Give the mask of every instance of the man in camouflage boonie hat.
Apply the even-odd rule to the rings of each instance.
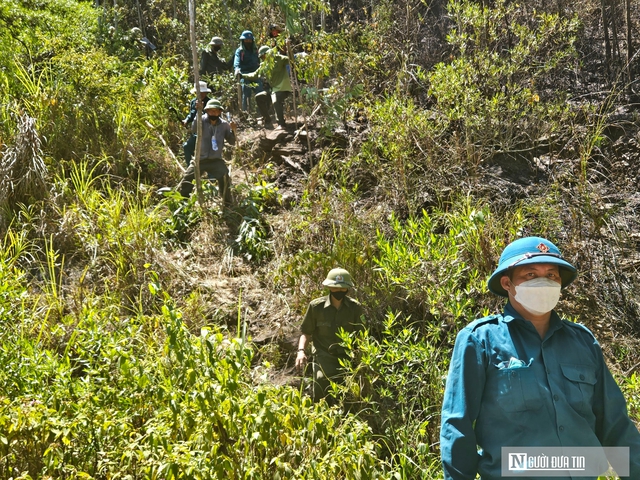
[[[331,382],[339,382],[343,379],[339,360],[346,357],[346,352],[338,335],[339,330],[352,334],[364,329],[361,304],[347,295],[350,288],[354,287],[350,274],[347,270],[340,268],[334,268],[328,274],[322,284],[328,288],[329,294],[311,301],[300,328],[301,334],[298,344],[298,351],[296,361],[296,367],[302,371],[307,362],[307,357],[306,353],[307,343],[312,342],[313,364],[313,400],[317,401],[325,397],[330,404],[336,400],[328,395]]]

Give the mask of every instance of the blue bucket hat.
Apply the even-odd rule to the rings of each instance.
[[[248,30],[245,31],[244,30],[239,38],[241,40],[246,40],[248,39],[253,41],[254,40],[254,36],[252,32]]]
[[[488,281],[488,287],[490,291],[499,296],[507,297],[508,293],[503,288],[500,283],[500,279],[509,268],[530,264],[543,263],[558,265],[562,282],[562,288],[564,288],[573,282],[577,276],[577,269],[572,265],[563,259],[559,250],[553,243],[546,239],[539,237],[526,237],[514,241],[508,245],[501,254],[498,266],[491,276]]]

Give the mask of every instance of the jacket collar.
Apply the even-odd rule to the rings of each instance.
[[[530,322],[522,317],[513,307],[510,302],[507,302],[503,312],[502,319],[505,323],[509,323],[515,320],[517,320],[531,326],[532,328],[536,328]],[[550,320],[549,330],[547,334],[547,337],[552,333],[559,329],[564,327],[562,321],[556,311],[552,309]]]
[[[325,296],[324,308],[329,308],[327,307],[332,306],[330,298],[330,294],[329,294]],[[351,299],[347,296],[345,296],[342,302],[344,302],[341,304],[350,307],[351,305]]]

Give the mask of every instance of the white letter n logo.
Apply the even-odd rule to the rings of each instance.
[[[509,470],[525,470],[527,463],[527,454],[523,453],[509,453]]]

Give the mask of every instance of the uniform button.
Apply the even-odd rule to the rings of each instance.
[[[557,394],[553,396],[554,401],[557,401],[559,398]]]
[[[585,380],[585,376],[582,374],[581,373],[579,379],[583,381]]]
[[[559,431],[562,431],[560,432],[564,431],[564,427],[563,426],[559,426]]]
[[[551,374],[550,369],[547,368],[546,371],[547,374],[550,374],[550,372]]]

